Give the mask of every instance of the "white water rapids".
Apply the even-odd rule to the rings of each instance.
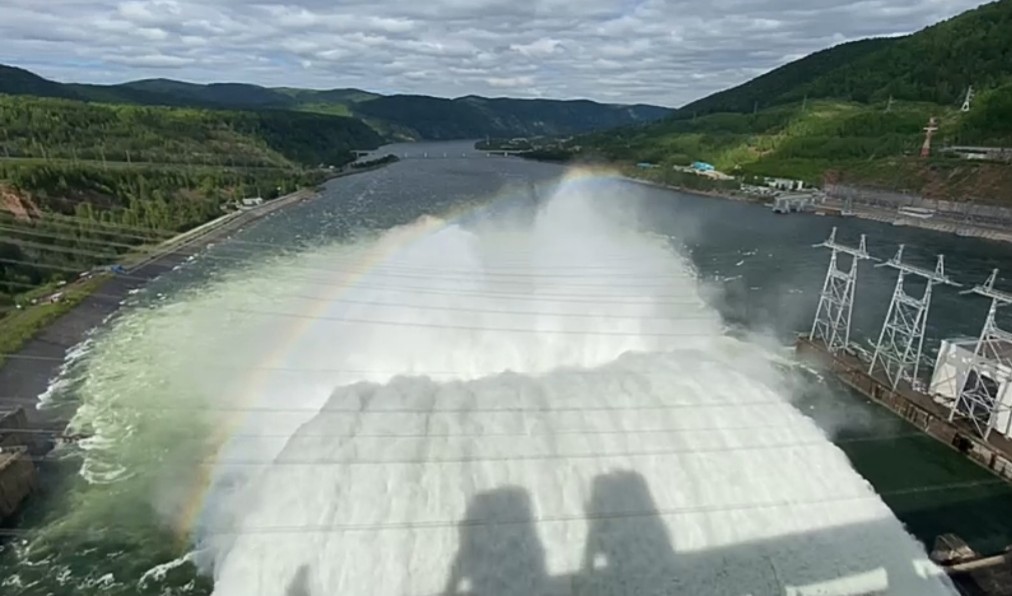
[[[813,422],[796,411],[762,347],[724,336],[720,317],[699,298],[701,290],[690,265],[664,242],[626,230],[614,204],[606,214],[592,184],[575,180],[562,184],[532,224],[464,227],[425,220],[353,246],[324,247],[238,278],[227,277],[170,316],[146,314],[144,346],[133,348],[136,359],[164,357],[167,369],[192,371],[186,378],[151,382],[201,396],[194,402],[222,410],[211,426],[227,440],[219,451],[194,534],[199,560],[213,575],[219,596],[435,595],[622,594],[892,594],[925,596],[953,593],[950,586],[871,488]],[[169,520],[204,493],[166,480],[154,500]],[[204,339],[174,351],[167,348],[182,314]],[[199,372],[211,361],[230,374]]]

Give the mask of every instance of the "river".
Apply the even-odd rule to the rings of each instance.
[[[944,594],[951,589],[924,558],[936,534],[955,531],[984,553],[1012,544],[1012,490],[1004,485],[963,486],[992,478],[884,411],[792,363],[793,334],[809,329],[829,252],[813,248],[836,224],[842,243],[867,233],[870,253],[886,259],[904,242],[910,262],[929,266],[940,251],[952,276],[967,285],[982,282],[992,266],[1012,263],[1012,247],[854,219],[775,215],[762,206],[680,194],[619,179],[606,172],[484,156],[462,142],[387,147],[405,159],[386,168],[332,181],[318,199],[272,214],[151,284],[80,348],[46,398],[49,404],[80,403],[73,427],[91,438],[60,450],[46,470],[46,491],[27,510],[17,538],[2,546],[0,573],[3,594],[422,594],[829,593]],[[941,337],[977,334],[988,304],[944,287],[935,293],[925,353],[931,358]],[[863,264],[857,292],[854,337],[864,344],[876,337],[895,282],[895,272]]]

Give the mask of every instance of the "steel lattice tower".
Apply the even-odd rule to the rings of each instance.
[[[907,380],[912,386],[917,382],[926,325],[933,287],[940,283],[955,285],[944,273],[944,257],[939,254],[934,271],[902,263],[904,247],[901,243],[895,257],[879,265],[898,269],[899,273],[893,296],[883,325],[869,369],[869,374],[873,376],[877,369],[882,371],[894,389],[901,380]],[[907,274],[923,278],[927,282],[922,298],[914,298],[905,291],[904,285]]]
[[[859,248],[854,248],[836,243],[836,230],[834,226],[828,240],[814,246],[829,248],[832,253],[816,314],[809,337],[812,341],[823,340],[829,353],[836,353],[848,346],[858,265],[859,261],[872,258],[867,253],[865,235],[861,236]],[[852,257],[848,271],[840,270],[838,262],[840,253],[845,253]]]
[[[1003,383],[1012,380],[1009,372],[1012,368],[1012,333],[999,329],[996,323],[997,309],[1012,303],[1012,294],[993,289],[999,272],[995,269],[984,284],[966,292],[991,298],[991,305],[969,366],[961,372],[958,380],[959,394],[952,404],[948,418],[951,422],[956,415],[967,417],[986,440],[989,436],[998,413],[1010,409],[1009,405],[1002,403],[1000,395],[994,395],[1001,388]]]

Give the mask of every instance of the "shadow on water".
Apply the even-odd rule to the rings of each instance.
[[[452,564],[445,592],[449,594],[469,593],[477,595],[520,596],[546,593],[547,572],[544,550],[536,532],[530,498],[526,491],[518,487],[506,487],[476,495],[469,504],[464,521],[460,525],[460,548]]]
[[[285,596],[313,596],[309,586],[309,567],[306,565],[302,565],[297,570],[286,590]]]
[[[549,576],[546,569],[546,551],[541,544],[530,496],[524,489],[509,487],[482,493],[472,499],[460,528],[460,548],[452,564],[444,594],[479,596],[535,595],[539,596],[684,595],[717,594],[763,596],[782,596],[786,594],[938,594],[937,582],[915,564],[916,549],[895,547],[901,527],[897,520],[885,519],[682,553],[654,501],[645,477],[634,471],[617,471],[595,477],[585,512],[589,527],[579,569],[568,575]],[[831,585],[843,578],[849,587]],[[813,561],[812,553],[817,553],[825,560]]]
[[[577,593],[593,594],[648,593],[673,593],[682,574],[677,571],[673,545],[666,526],[657,513],[657,509],[644,477],[633,471],[620,471],[598,476],[593,480],[591,496],[586,508],[586,514],[590,524],[580,572],[574,583]]]

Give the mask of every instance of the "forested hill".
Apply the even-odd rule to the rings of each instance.
[[[493,99],[471,96],[451,100],[424,96],[396,95],[371,100],[356,105],[353,112],[368,119],[377,119],[419,138],[438,140],[483,137],[487,136],[504,137],[575,134],[658,120],[670,114],[670,110],[648,105],[605,105],[586,100],[563,101],[553,100],[528,100],[501,98]]]
[[[281,111],[236,111],[98,104],[61,99],[0,96],[0,157],[103,162],[246,166],[255,167],[297,167],[324,164],[341,165],[353,159],[352,149],[376,148],[382,142],[376,132],[356,119],[328,115]]]
[[[583,133],[661,119],[671,114],[671,109],[647,105],[623,105],[603,104],[587,100],[529,100],[470,96],[452,99],[415,95],[384,96],[357,89],[314,90],[291,88],[268,88],[250,84],[224,83],[204,85],[164,79],[153,79],[114,85],[63,84],[49,80],[23,69],[0,65],[0,94],[54,97],[101,103],[229,109],[299,111],[358,117],[390,139],[452,139],[480,137],[490,135],[507,137]]]
[[[354,160],[352,149],[376,148],[383,142],[374,130],[354,118],[279,110],[241,111],[89,103],[71,99],[0,96],[0,331],[24,339],[30,332],[3,327],[11,322],[12,305],[37,286],[53,283],[96,265],[113,262],[138,245],[154,242],[212,219],[240,199],[257,196],[269,199],[323,182],[328,173],[318,165],[340,166]]]
[[[741,113],[751,112],[756,109],[788,102],[788,98],[795,94],[800,87],[837,68],[848,65],[853,61],[877,52],[894,44],[895,39],[877,38],[846,43],[828,49],[819,51],[766,73],[741,85],[721,91],[683,106],[676,112],[680,117],[687,118],[720,112]]]
[[[808,99],[836,99],[867,103],[887,100],[891,96],[896,100],[924,101],[953,106],[961,100],[968,86],[981,90],[995,87],[1012,78],[1012,0],[1000,0],[969,11],[908,36],[884,39],[872,39],[849,43],[816,53],[781,67],[739,86],[693,102],[679,109],[679,117],[691,117],[716,112],[743,112]]]

